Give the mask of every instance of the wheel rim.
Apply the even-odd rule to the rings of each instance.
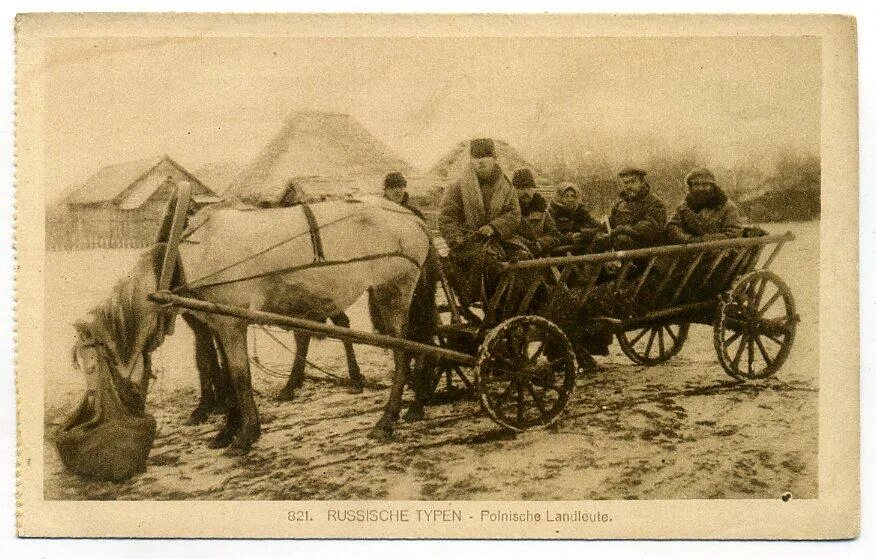
[[[789,288],[777,275],[767,271],[758,271],[743,277],[732,289],[727,299],[719,307],[715,328],[715,346],[719,361],[727,373],[740,380],[759,379],[771,376],[779,369],[787,358],[794,340],[798,318],[793,297]]]
[[[635,363],[643,365],[655,365],[666,361],[677,354],[681,349],[687,337],[689,328],[689,323],[679,323],[677,324],[664,324],[642,327],[618,333],[617,338],[622,351]]]
[[[501,425],[515,431],[549,425],[556,421],[566,404],[574,388],[577,365],[571,344],[557,326],[542,317],[520,316],[509,319],[492,330],[482,343],[475,372],[476,385],[483,407],[490,417]]]

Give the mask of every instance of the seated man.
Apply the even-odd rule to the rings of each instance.
[[[676,210],[666,228],[666,237],[671,244],[683,244],[742,237],[746,221],[735,203],[730,200],[717,184],[713,173],[703,167],[690,172],[685,179],[689,192],[685,199]]]
[[[663,239],[663,230],[666,224],[667,213],[665,205],[662,201],[650,192],[650,184],[645,180],[646,171],[636,168],[628,167],[621,170],[618,174],[622,187],[619,193],[619,199],[612,208],[609,217],[610,231],[596,235],[591,250],[597,252],[637,249],[660,245]]]
[[[599,222],[595,220],[580,201],[580,192],[577,186],[571,182],[563,182],[558,187],[555,195],[549,206],[549,211],[555,222],[560,233],[564,236],[563,242],[585,248],[589,246],[601,228]]]
[[[526,247],[533,258],[548,253],[551,249],[561,244],[562,236],[547,208],[547,202],[540,194],[535,191],[535,182],[530,169],[518,169],[513,176],[512,183],[516,190],[521,210],[522,218],[520,225],[516,228],[515,235]]]
[[[471,140],[470,149],[471,162],[465,166],[462,177],[447,186],[440,203],[438,218],[439,231],[449,247],[449,259],[451,265],[448,269],[451,283],[464,304],[475,301],[480,293],[481,276],[496,271],[495,262],[507,259],[503,241],[509,240],[521,221],[520,207],[514,190],[498,163],[492,138]]]
[[[392,172],[387,174],[384,180],[384,198],[401,205],[425,221],[425,218],[421,211],[411,204],[409,195],[406,190],[407,184],[406,180],[402,173],[398,172]]]

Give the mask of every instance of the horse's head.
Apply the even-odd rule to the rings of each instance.
[[[134,270],[114,287],[112,295],[91,311],[91,320],[76,323],[77,339],[72,350],[73,367],[85,376],[87,389],[80,403],[58,431],[56,443],[64,465],[82,475],[98,479],[123,480],[143,470],[154,438],[156,425],[153,417],[145,413],[145,401],[151,375],[150,353],[162,342],[169,317],[145,298],[155,287],[153,268],[154,255],[152,250],[141,258]]]

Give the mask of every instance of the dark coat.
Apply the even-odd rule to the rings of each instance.
[[[551,215],[547,210],[547,204],[544,198],[536,192],[532,199],[526,204],[521,206],[522,220],[514,233],[523,241],[534,257],[548,251],[562,243],[563,237]]]
[[[669,243],[680,244],[742,237],[745,226],[745,218],[735,203],[728,199],[722,191],[716,190],[715,194],[703,204],[696,205],[689,196],[676,210],[666,228],[666,236]]]
[[[499,168],[492,184],[480,185],[472,167],[468,166],[460,179],[448,185],[441,200],[438,218],[438,225],[441,235],[452,249],[474,235],[481,226],[491,225],[500,239],[507,239],[513,234],[521,219],[520,207],[515,190]]]
[[[663,232],[667,222],[667,212],[665,204],[650,192],[650,188],[648,188],[634,199],[621,198],[613,207],[609,217],[609,222],[617,235],[623,235],[629,237],[635,245],[640,248],[661,245],[663,238]]]

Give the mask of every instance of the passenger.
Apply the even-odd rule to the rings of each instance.
[[[619,199],[612,208],[609,218],[610,232],[604,232],[596,235],[592,248],[592,252],[603,252],[611,250],[628,250],[656,246],[661,244],[667,219],[666,205],[650,191],[650,184],[645,180],[646,171],[632,167],[628,167],[621,170],[618,174],[622,187],[619,193]]]
[[[449,247],[450,278],[456,292],[464,302],[474,301],[480,291],[481,275],[491,271],[497,261],[507,259],[503,244],[513,235],[521,220],[520,206],[514,190],[498,163],[492,138],[472,139],[470,146],[470,164],[466,165],[462,177],[447,186],[441,201],[438,218],[439,231]]]
[[[406,190],[407,184],[406,180],[402,173],[398,172],[392,172],[387,174],[384,180],[384,197],[389,200],[397,203],[404,207],[425,221],[425,217],[420,210],[411,204],[409,194]]]
[[[683,244],[719,240],[742,237],[745,229],[745,219],[736,204],[730,200],[717,184],[713,173],[704,168],[697,168],[690,172],[685,179],[689,192],[684,201],[676,210],[666,229],[667,240],[673,244]]]
[[[549,211],[555,222],[559,231],[564,237],[564,242],[581,247],[589,247],[601,228],[600,223],[594,219],[581,202],[579,189],[573,182],[562,182],[558,187],[553,199],[549,206]]]
[[[551,215],[547,210],[547,201],[535,189],[536,185],[532,173],[529,169],[518,169],[513,176],[512,183],[516,190],[521,211],[522,219],[516,230],[516,237],[519,237],[526,246],[533,257],[549,254],[550,250],[560,245],[562,241],[562,236]]]

